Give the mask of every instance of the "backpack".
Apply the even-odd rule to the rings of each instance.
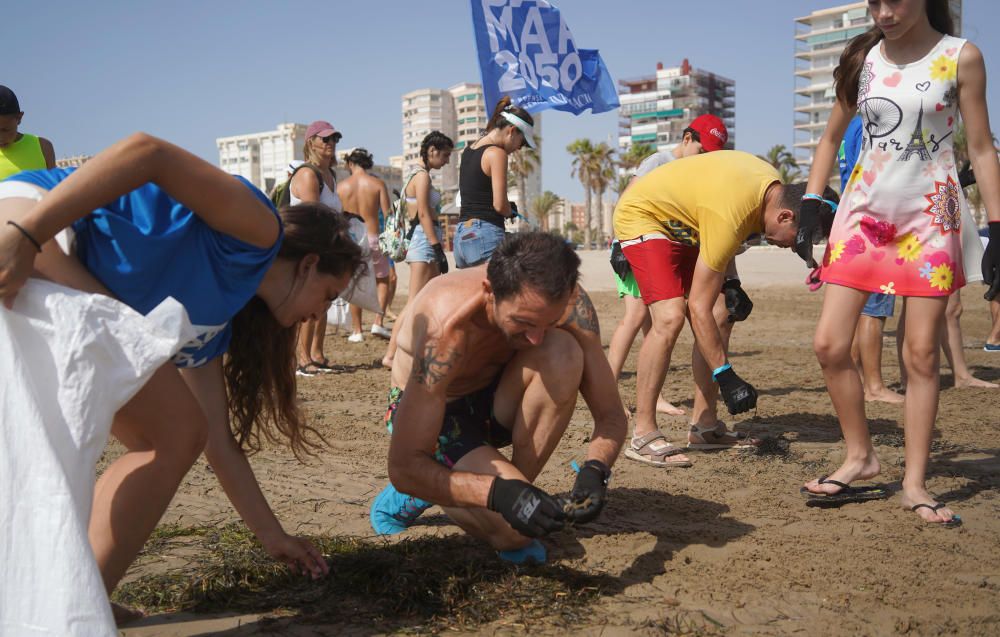
[[[308,163],[304,163],[295,168],[289,179],[275,186],[270,195],[271,201],[275,207],[279,209],[290,205],[290,184],[296,173],[301,169],[307,167],[313,171],[319,181],[321,193],[325,185],[320,170],[314,165]]]
[[[406,190],[414,177],[420,171],[416,171],[409,177],[401,192],[399,197],[392,206],[392,210],[386,216],[384,229],[379,236],[379,248],[383,254],[394,261],[404,261],[408,249],[412,232],[407,232],[406,228],[408,221],[406,211]]]

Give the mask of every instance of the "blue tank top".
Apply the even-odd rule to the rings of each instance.
[[[183,304],[198,335],[174,357],[177,367],[198,367],[226,352],[231,336],[231,320],[255,294],[262,278],[277,254],[283,234],[270,248],[259,248],[213,229],[194,213],[153,183],[149,183],[73,222],[78,257],[85,267],[120,300],[144,315],[169,296]],[[30,183],[50,190],[72,173],[74,169],[53,169],[19,173],[9,179]],[[237,178],[277,215],[268,198],[242,177]]]

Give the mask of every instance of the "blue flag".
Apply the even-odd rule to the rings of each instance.
[[[589,108],[594,114],[610,110],[620,106],[614,82],[597,49],[578,49],[569,29],[557,8],[545,0],[471,0],[473,24],[487,109],[492,109],[502,96],[509,95],[513,103],[530,112],[553,109],[579,114]]]

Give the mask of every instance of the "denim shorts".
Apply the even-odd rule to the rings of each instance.
[[[417,225],[414,229],[405,258],[406,263],[417,262],[436,262],[436,257],[433,250],[421,225]],[[439,243],[442,241],[443,233],[442,229],[439,225],[435,225],[435,233]]]
[[[488,261],[492,254],[505,237],[504,228],[479,219],[469,219],[457,224],[454,240],[454,252],[456,267],[461,268],[473,267]]]
[[[879,318],[885,318],[892,317],[894,313],[895,295],[876,293],[871,293],[862,311],[863,316]]]

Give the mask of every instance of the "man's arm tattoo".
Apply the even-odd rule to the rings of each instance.
[[[599,319],[595,308],[588,294],[581,288],[572,312],[566,322],[567,325],[575,323],[580,329],[592,332],[599,335],[600,333]]]
[[[451,372],[461,353],[452,348],[439,349],[436,343],[428,343],[425,347],[422,355],[414,360],[414,373],[415,379],[419,384],[430,386],[439,382]]]

